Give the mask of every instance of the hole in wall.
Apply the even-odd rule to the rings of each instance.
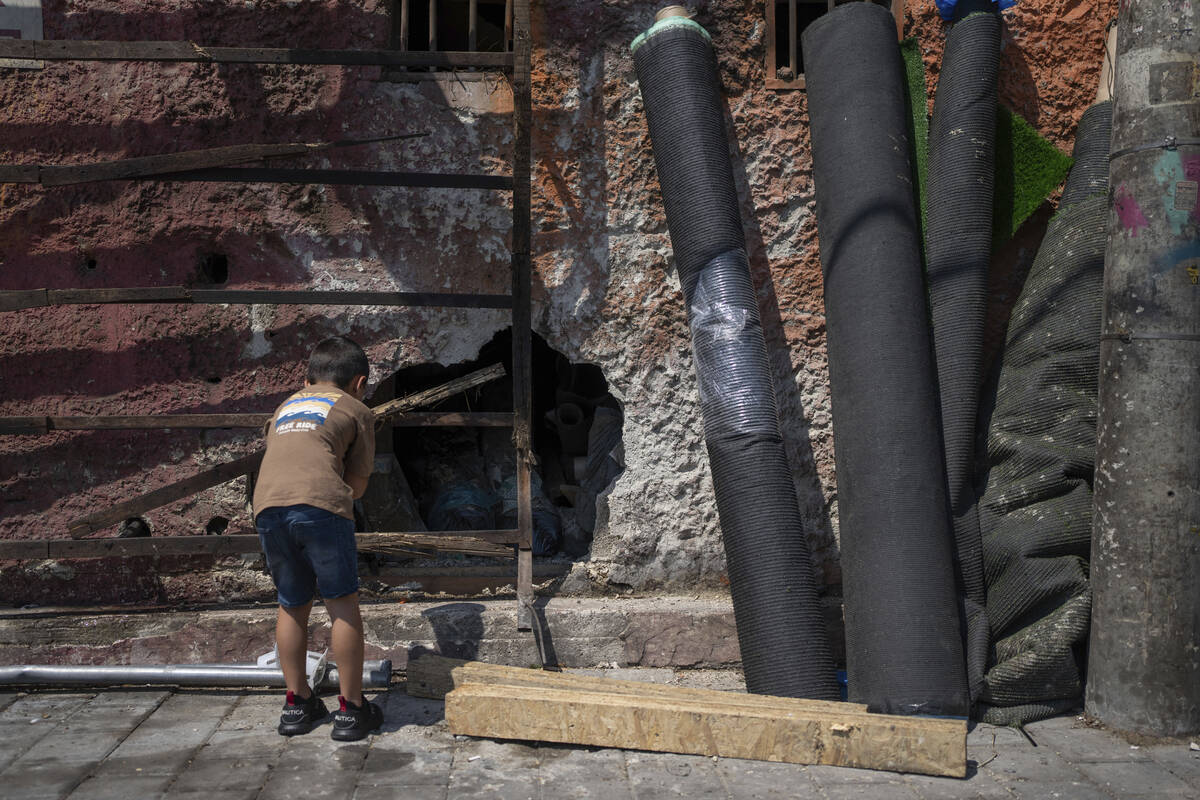
[[[86,270],[90,271],[94,271],[98,266],[98,262],[96,258],[91,256],[87,256],[84,260],[83,265]]]
[[[197,284],[224,284],[228,281],[229,273],[229,263],[227,255],[222,253],[202,253],[199,258],[196,280]]]
[[[139,538],[151,536],[151,530],[149,525],[145,519],[140,517],[133,517],[125,520],[118,526],[117,538]]]
[[[221,516],[213,516],[206,524],[204,530],[206,535],[222,535],[226,533],[230,522],[228,518]]]
[[[535,334],[532,349],[532,429],[535,463],[533,477],[534,555],[572,560],[587,556],[590,549],[604,497],[623,471],[622,408],[609,390],[601,368],[593,364],[573,363]],[[390,442],[377,443],[377,452],[391,448],[382,460],[397,464],[410,497],[405,502],[427,530],[487,530],[516,528],[516,463],[511,427],[411,427],[395,425]],[[394,374],[396,396],[442,384],[471,371],[502,362],[510,374],[437,406],[440,412],[494,411],[507,413],[512,410],[511,330],[503,330],[487,343],[474,361],[449,367],[433,364],[414,365]],[[365,519],[371,530],[397,530],[378,519],[379,511],[364,503]],[[384,504],[393,509],[398,501],[390,497]]]

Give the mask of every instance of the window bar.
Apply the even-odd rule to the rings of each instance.
[[[437,0],[429,0],[429,48],[430,52],[438,50],[437,33]]]
[[[410,26],[409,19],[409,0],[400,0],[399,45],[399,50],[406,51],[409,49],[409,30]]]
[[[788,23],[789,65],[791,72],[791,77],[793,80],[799,75],[798,62],[798,32],[797,9],[797,0],[789,0],[788,7]]]
[[[506,52],[512,50],[513,30],[513,0],[506,0],[505,16],[504,43],[503,47]]]
[[[477,46],[478,0],[469,0],[468,46],[468,51],[477,51]]]

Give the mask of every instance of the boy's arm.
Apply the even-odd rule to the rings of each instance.
[[[352,495],[354,499],[359,499],[364,495],[368,485],[369,479],[369,475],[364,476],[355,473],[347,469],[344,474],[343,479],[352,490]]]
[[[365,412],[357,422],[357,435],[344,460],[343,479],[352,490],[353,498],[360,499],[366,491],[370,475],[373,471],[375,451],[374,420],[369,411]]]

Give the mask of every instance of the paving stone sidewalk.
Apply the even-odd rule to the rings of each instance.
[[[486,798],[553,800],[600,798],[608,800],[799,798],[928,798],[1011,798],[1200,800],[1200,755],[1185,743],[1136,747],[1071,715],[1028,726],[1034,744],[1016,730],[978,725],[968,735],[969,778],[959,780],[850,769],[473,739],[449,734],[440,702],[409,697],[399,686],[377,695],[387,714],[383,732],[359,743],[337,745],[329,739],[329,722],[305,736],[285,739],[274,732],[282,697],[279,692],[222,690],[120,690],[0,694],[0,797],[10,800],[142,800],[319,800],[323,798],[442,800]],[[683,683],[696,680],[665,670],[621,670],[620,676]]]

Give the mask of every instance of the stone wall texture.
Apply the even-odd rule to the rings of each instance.
[[[646,593],[663,589],[724,590],[724,558],[705,450],[681,292],[676,278],[629,42],[652,23],[657,4],[624,0],[534,0],[534,328],[571,361],[599,364],[625,412],[625,470],[607,496],[592,551],[566,584],[573,591]],[[230,287],[506,292],[509,280],[510,197],[501,192],[131,181],[53,188],[0,185],[0,289],[177,285],[194,282],[204,254],[227,255]],[[273,165],[504,173],[511,144],[511,94],[503,78],[394,80],[378,68],[51,62],[38,71],[0,70],[0,162],[77,163],[241,143],[313,142],[423,131],[425,138],[327,151]],[[301,384],[308,349],[327,334],[346,333],[367,346],[374,383],[413,363],[462,363],[509,323],[506,312],[476,310],[144,305],[43,308],[0,315],[0,415],[267,411]],[[830,588],[838,585],[837,502],[822,296],[805,94],[765,88],[766,23],[763,0],[714,0],[696,4],[697,18],[712,34],[731,126],[734,167],[795,483],[816,567]],[[0,437],[0,539],[59,537],[78,516],[246,452],[258,441],[248,432],[60,432],[41,437]],[[392,23],[386,0],[44,0],[46,39],[188,39],[202,45],[386,48]],[[1106,25],[1116,0],[1023,0],[1005,16],[1001,99],[1067,152],[1078,120],[1094,95]],[[196,559],[6,565],[4,602],[95,599],[180,601],[264,596],[262,575],[231,560]],[[230,533],[252,531],[241,480],[147,514],[155,534],[199,534],[213,516],[231,517]],[[902,16],[905,34],[919,37],[934,94],[944,28],[931,3],[911,3]],[[998,258],[999,274],[1020,275],[1031,260],[1048,213],[1042,212]],[[1015,288],[1000,280],[996,327]]]

